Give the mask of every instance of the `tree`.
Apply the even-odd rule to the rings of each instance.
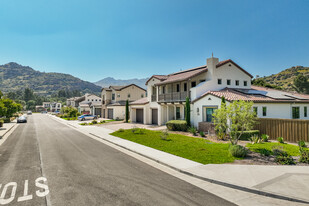
[[[125,120],[127,124],[129,120],[129,102],[130,101],[126,100],[125,114],[126,115],[125,117],[126,119]]]
[[[33,92],[30,88],[26,88],[24,91],[24,101],[28,102],[30,100],[34,100],[34,96]]]
[[[305,76],[301,74],[299,74],[293,81],[293,87],[297,92],[302,93],[309,94],[309,84],[308,77]]]
[[[190,102],[189,97],[186,97],[185,113],[185,118],[188,128],[191,124],[190,117]]]
[[[34,111],[35,109],[36,104],[34,100],[30,100],[26,102],[26,109],[29,110]]]
[[[226,106],[225,97],[223,96],[221,101],[221,105],[220,109],[215,110],[214,114],[212,115],[214,116],[213,120],[215,125],[215,129],[217,134],[221,140],[225,139],[227,135],[228,123],[227,107]]]
[[[239,101],[235,101],[231,103],[227,106],[226,107],[222,107],[216,110],[213,115],[214,119],[214,122],[217,130],[224,131],[224,130],[228,132],[229,134],[229,139],[232,144],[235,145],[237,144],[239,139],[244,132],[245,131],[253,130],[252,129],[253,127],[256,123],[257,118],[254,111],[252,110],[253,102],[246,102],[241,100]]]
[[[1,98],[0,105],[1,108],[0,109],[1,116],[6,116],[8,118],[12,117],[14,113],[15,113],[21,110],[22,108],[22,106],[21,105],[16,103],[13,100],[6,98],[2,99]]]

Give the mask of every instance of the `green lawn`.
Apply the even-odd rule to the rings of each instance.
[[[260,149],[266,149],[270,151],[272,151],[273,147],[282,147],[284,151],[286,151],[289,155],[294,156],[298,156],[300,155],[299,151],[299,147],[294,145],[286,144],[271,142],[267,142],[263,143],[255,144],[250,144],[250,143],[245,146],[251,150],[251,151],[255,152],[259,152]]]
[[[130,130],[117,131],[111,134],[112,135],[135,142],[140,144],[160,150],[169,153],[188,159],[204,164],[219,164],[224,163],[233,162],[236,158],[230,155],[228,151],[229,144],[218,143],[214,143],[207,140],[201,138],[197,138],[176,134],[169,134],[168,140],[162,140],[160,136],[162,132],[158,131],[154,131],[143,129],[136,129],[139,131],[144,131],[139,133],[134,133]]]

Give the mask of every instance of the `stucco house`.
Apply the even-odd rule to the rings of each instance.
[[[83,97],[85,97],[84,101],[79,102],[78,111],[83,114],[86,114],[99,115],[97,116],[101,115],[101,105],[102,101],[101,97],[91,94],[87,94]]]
[[[101,94],[102,102],[102,108],[101,112],[103,118],[114,119],[124,119],[125,117],[125,109],[126,101],[132,102],[139,99],[146,97],[146,90],[134,84],[129,84],[131,85],[121,86],[111,86],[107,88],[102,88]]]
[[[179,119],[184,119],[185,112],[185,103],[186,97],[190,97],[191,107],[191,124],[197,127],[202,127],[208,122],[212,122],[212,114],[221,104],[221,97],[224,96],[228,103],[237,100],[254,101],[254,109],[257,113],[258,117],[267,118],[308,119],[307,109],[309,106],[309,95],[304,95],[260,87],[252,86],[251,83],[252,75],[230,59],[222,61],[215,57],[207,58],[206,65],[166,75],[154,75],[146,82],[148,97],[131,103],[131,121],[147,124],[153,124],[164,125],[168,120]]]

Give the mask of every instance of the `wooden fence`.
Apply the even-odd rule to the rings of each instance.
[[[270,136],[270,139],[277,139],[277,137],[283,137],[285,141],[294,142],[296,142],[300,140],[305,140],[303,141],[309,142],[309,120],[305,120],[285,119],[276,119],[264,118],[260,118],[257,125],[256,124],[255,129],[260,130],[260,134],[266,134]]]

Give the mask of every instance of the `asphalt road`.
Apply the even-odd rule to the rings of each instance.
[[[51,205],[55,206],[62,205],[114,205],[209,205],[233,205],[233,204],[188,183],[150,166],[123,153],[58,122],[43,114],[35,114],[28,117],[28,123],[19,125],[16,129],[0,147],[0,205]]]

